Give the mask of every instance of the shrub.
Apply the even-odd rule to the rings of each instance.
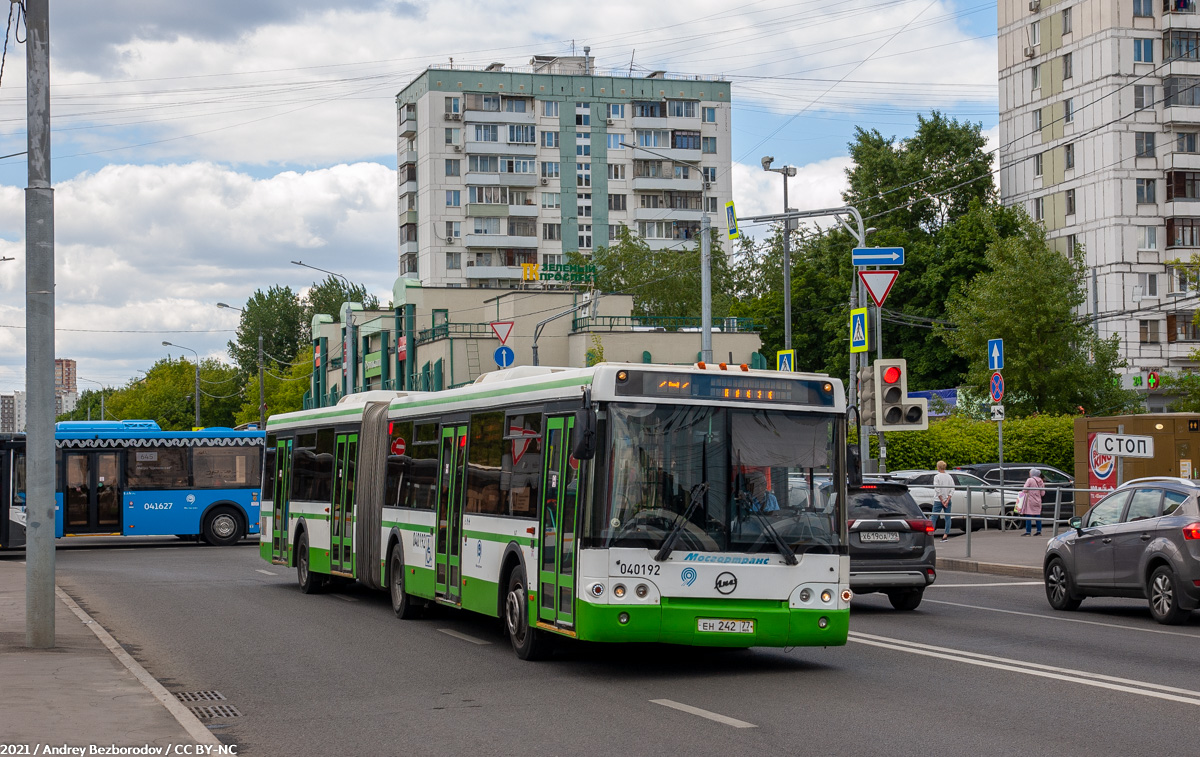
[[[952,417],[931,422],[928,430],[886,433],[888,470],[933,469],[938,460],[945,460],[949,467],[998,461],[998,443],[996,423]],[[1026,418],[1006,420],[1004,424],[1005,459],[1014,462],[1039,463],[1053,466],[1073,474],[1073,417],[1068,415],[1052,416],[1039,415]]]

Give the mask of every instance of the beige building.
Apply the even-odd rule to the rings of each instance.
[[[344,303],[338,323],[329,315],[313,316],[314,372],[306,407],[329,406],[348,393],[372,390],[440,390],[470,383],[482,374],[500,368],[494,356],[501,343],[490,323],[512,323],[505,345],[513,351],[513,365],[534,365],[535,340],[538,365],[581,367],[600,361],[647,363],[690,364],[700,359],[700,319],[633,316],[633,299],[631,295],[553,290],[503,290],[491,292],[449,287],[426,287],[412,278],[399,277],[393,287],[393,310],[364,311],[358,303]],[[746,319],[728,318],[714,321],[713,348],[715,360],[765,369],[767,362],[759,353],[762,344],[757,325]]]

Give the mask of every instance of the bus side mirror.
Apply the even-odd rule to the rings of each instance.
[[[596,450],[596,412],[590,407],[581,408],[575,412],[574,421],[572,447],[571,455],[578,460],[589,460],[594,458]]]
[[[861,455],[860,450],[857,445],[851,444],[847,444],[847,472],[848,486],[852,488],[861,487],[863,482],[863,477]]]

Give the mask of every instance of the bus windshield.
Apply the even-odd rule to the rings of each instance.
[[[842,471],[836,469],[839,429],[838,416],[785,411],[678,405],[610,404],[608,454],[610,477],[606,507],[598,507],[594,533],[598,535],[598,546],[659,548],[671,530],[678,526],[673,548],[696,551],[779,552],[780,540],[798,555],[807,552],[840,552],[842,518],[832,482],[838,481]],[[689,509],[693,493],[704,483],[708,488],[697,506]]]

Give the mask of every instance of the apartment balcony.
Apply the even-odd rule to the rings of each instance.
[[[402,256],[410,254],[415,256],[418,252],[419,244],[415,239],[410,241],[401,241],[399,245],[399,255]]]
[[[539,207],[534,204],[528,204],[526,205],[510,205],[508,208],[508,215],[518,217],[538,217],[539,213]]]
[[[406,149],[407,145],[407,140],[403,140],[398,146],[397,165],[412,164],[416,164],[418,157],[418,153],[414,150],[410,150]]]
[[[470,265],[464,269],[465,277],[470,280],[485,279],[522,279],[522,268],[519,266],[486,266]]]
[[[414,179],[398,185],[398,194],[402,196],[411,193],[415,194],[418,190],[417,181]]]
[[[418,210],[406,210],[399,213],[399,225],[401,226],[409,224],[418,224]]]
[[[1166,202],[1162,204],[1162,213],[1163,217],[1200,217],[1200,199],[1176,198],[1174,200]]]
[[[1164,170],[1183,170],[1200,171],[1200,153],[1183,153],[1171,151],[1163,155],[1159,159]],[[1165,147],[1169,148],[1170,144]]]
[[[1162,124],[1190,125],[1200,125],[1200,106],[1190,106],[1176,105],[1163,108]]]
[[[1197,13],[1198,3],[1194,0],[1163,0],[1162,30],[1177,29],[1200,29],[1200,17]]]
[[[699,163],[702,157],[701,148],[691,149],[669,148],[634,148],[633,158],[639,160],[668,160],[685,163]]]
[[[664,190],[681,191],[702,191],[704,182],[698,171],[696,178],[678,179],[671,177],[636,177],[632,179],[632,186],[634,191],[660,191]]]
[[[465,234],[465,245],[469,248],[485,248],[489,249],[508,248],[536,248],[540,242],[537,236],[512,236],[504,234]]]
[[[466,215],[469,217],[475,217],[488,218],[492,217],[503,218],[509,215],[510,206],[503,204],[468,203],[466,206]]]
[[[633,210],[634,221],[701,221],[703,214],[702,209],[682,209],[666,207],[652,208],[639,207]]]
[[[633,129],[669,129],[670,127],[667,117],[635,117],[630,118],[630,124]]]
[[[1155,76],[1167,77],[1174,76],[1186,76],[1193,77],[1200,76],[1200,59],[1181,58],[1167,61],[1161,69],[1153,74]]]
[[[463,116],[464,121],[471,123],[529,124],[535,123],[537,115],[535,110],[522,113],[503,111],[490,111],[466,110]]]
[[[402,138],[410,138],[416,135],[417,129],[417,125],[416,110],[415,106],[402,106],[398,114],[398,136]]]
[[[468,141],[465,145],[465,152],[469,154],[482,155],[506,155],[536,157],[538,150],[537,144],[497,142],[488,142]]]

